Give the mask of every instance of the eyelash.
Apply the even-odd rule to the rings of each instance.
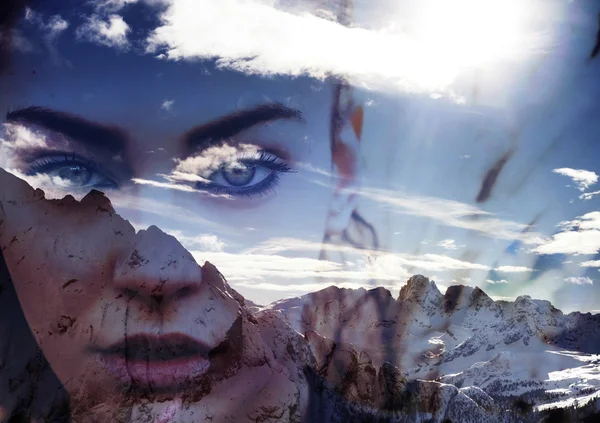
[[[278,163],[279,157],[261,150],[259,157],[254,159],[242,159],[238,161],[247,166],[261,166],[272,170],[269,174],[259,182],[251,186],[239,188],[224,186],[212,183],[204,183],[200,182],[196,184],[196,188],[204,190],[217,195],[221,194],[251,198],[259,197],[273,193],[279,182],[282,173],[292,173],[296,171],[289,165],[285,163]],[[224,165],[212,174],[211,177],[225,169]]]
[[[108,181],[106,184],[96,184],[92,187],[99,188],[118,188],[118,184],[109,176],[101,168],[95,161],[79,156],[74,153],[58,152],[52,155],[42,156],[35,160],[29,167],[26,173],[31,176],[38,174],[44,174],[56,169],[61,166],[80,165],[86,168],[90,171],[98,174]]]
[[[222,194],[234,196],[251,198],[260,197],[273,193],[280,181],[281,173],[292,173],[297,171],[287,164],[278,162],[279,157],[261,150],[259,158],[252,158],[240,159],[239,162],[247,166],[263,167],[269,169],[270,173],[256,184],[246,187],[237,187],[225,186],[214,183],[197,183],[195,188],[217,195]],[[29,167],[26,173],[30,175],[43,174],[48,173],[62,166],[76,165],[80,165],[99,175],[108,182],[104,184],[94,185],[95,188],[118,188],[119,184],[107,175],[95,161],[85,158],[79,156],[74,153],[67,153],[63,152],[48,156],[43,156],[34,161]],[[224,165],[212,174],[211,177],[226,169]]]

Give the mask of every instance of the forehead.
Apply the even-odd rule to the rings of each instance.
[[[50,58],[43,55],[16,55],[12,73],[4,76],[5,82],[11,89],[12,104],[25,105],[50,105],[54,108],[63,109],[77,108],[80,113],[92,114],[99,118],[118,119],[124,110],[141,114],[156,114],[157,110],[169,111],[182,118],[187,114],[201,115],[206,119],[217,118],[226,112],[253,107],[259,104],[278,102],[309,113],[311,109],[323,109],[324,105],[330,106],[331,84],[308,77],[265,76],[249,75],[240,72],[218,69],[212,61],[169,61],[131,53],[118,53],[102,47],[89,46],[84,50],[73,45],[73,48],[60,50],[70,64],[58,67]]]
[[[1,101],[4,109],[35,104],[69,111],[76,108],[78,112],[94,118],[116,122],[123,119],[125,115],[156,116],[157,110],[175,113],[182,119],[189,113],[207,119],[216,118],[233,110],[247,108],[266,103],[279,102],[296,109],[324,111],[330,107],[331,83],[308,77],[292,77],[272,74],[268,69],[263,75],[251,74],[223,69],[217,59],[195,60],[172,60],[145,51],[142,43],[133,44],[127,49],[90,42],[77,32],[81,25],[84,8],[76,7],[71,9],[55,7],[47,10],[29,12],[29,17],[22,20],[16,33],[18,39],[15,45],[12,71],[2,76],[1,86],[6,94]],[[120,12],[125,17],[130,28],[128,36],[131,40],[144,40],[157,25],[157,11],[140,2]]]

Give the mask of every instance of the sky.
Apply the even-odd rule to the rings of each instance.
[[[259,220],[252,212],[228,225],[217,213],[195,213],[190,202],[175,201],[173,192],[188,192],[190,178],[208,177],[231,153],[222,149],[212,150],[199,161],[175,162],[175,168],[133,180],[149,195],[133,197],[125,191],[109,195],[118,212],[139,230],[154,224],[178,238],[200,263],[207,259],[217,266],[236,290],[259,304],[311,292],[333,284],[349,288],[386,286],[394,296],[411,275],[420,273],[434,280],[441,291],[455,283],[480,287],[495,299],[512,299],[522,294],[548,300],[564,311],[600,312],[600,199],[599,120],[600,58],[589,59],[597,38],[600,3],[579,0],[429,1],[356,0],[341,24],[334,16],[341,14],[334,1],[218,0],[91,0],[76,13],[61,8],[29,9],[14,33],[14,48],[19,53],[18,66],[43,63],[37,70],[62,94],[49,98],[37,81],[18,79],[29,100],[66,109],[72,96],[80,96],[80,111],[111,119],[111,93],[120,92],[125,102],[137,95],[167,132],[192,109],[212,111],[234,100],[239,108],[259,97],[281,96],[288,105],[299,103],[317,113],[329,108],[309,95],[299,98],[265,86],[270,78],[307,79],[306,92],[322,90],[326,75],[343,75],[356,87],[355,98],[364,105],[360,182],[350,186],[361,213],[376,228],[381,246],[359,250],[349,245],[336,245],[330,259],[318,260],[323,238],[305,230],[318,213],[308,200],[302,203],[307,211],[281,231],[267,229],[266,220],[278,221],[286,213],[274,205]],[[25,145],[43,145],[45,141],[22,127],[6,125],[0,165],[39,185],[52,197],[55,179],[18,173],[10,159],[15,149],[11,136]],[[306,162],[295,195],[309,200],[314,188],[331,185],[331,168]],[[194,96],[185,95],[195,88],[187,82],[199,74],[213,81]],[[278,199],[281,208],[288,196],[280,193]]]

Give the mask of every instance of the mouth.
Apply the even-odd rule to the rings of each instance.
[[[129,336],[120,341],[105,348],[90,347],[91,351],[98,354],[105,368],[124,383],[146,388],[161,390],[184,385],[203,375],[209,370],[212,356],[210,347],[186,335],[175,333],[158,336],[141,334]]]
[[[187,335],[179,333],[171,333],[158,336],[145,334],[131,335],[107,347],[89,346],[88,351],[98,357],[101,365],[111,374],[119,380],[128,393],[141,395],[162,393],[178,395],[184,393],[194,399],[198,399],[210,391],[212,383],[218,380],[232,376],[240,366],[243,347],[242,320],[239,316],[227,332],[223,341],[213,347]]]

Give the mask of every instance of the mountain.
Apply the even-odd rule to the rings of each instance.
[[[313,330],[339,343],[351,343],[357,351],[368,354],[376,368],[390,364],[398,368],[407,380],[435,381],[454,386],[471,399],[475,396],[490,410],[520,404],[517,408],[539,413],[528,417],[534,419],[541,412],[563,410],[576,404],[586,410],[600,411],[600,316],[575,312],[566,315],[546,301],[522,296],[511,302],[492,300],[481,288],[458,285],[449,287],[443,295],[434,283],[421,275],[415,275],[401,288],[397,299],[386,289],[354,290],[332,287],[300,297],[279,301],[265,307],[280,312],[293,328],[300,333]],[[496,414],[497,421],[513,418]]]
[[[549,303],[522,296],[512,302],[494,301],[478,288],[452,286],[442,295],[435,283],[418,274],[409,279],[396,298],[385,288],[351,290],[334,287],[261,307],[246,300],[230,286],[217,267],[207,261],[200,267],[178,241],[154,226],[138,232],[115,212],[107,196],[94,190],[79,202],[69,195],[61,200],[47,200],[43,191],[34,190],[23,181],[0,169],[0,287],[0,324],[3,346],[0,352],[0,414],[5,421],[118,421],[108,398],[94,396],[73,381],[68,385],[71,404],[80,404],[78,409],[68,408],[66,393],[30,332],[31,328],[17,305],[19,301],[4,261],[5,257],[35,258],[39,267],[30,269],[30,284],[60,289],[74,296],[86,293],[87,287],[62,276],[63,284],[49,283],[63,272],[88,272],[101,246],[116,246],[132,253],[115,265],[115,275],[160,275],[161,285],[171,277],[200,277],[202,295],[197,297],[197,330],[220,331],[229,328],[213,372],[208,373],[201,386],[188,386],[198,398],[183,405],[173,404],[181,421],[198,421],[203,417],[213,422],[498,422],[579,421],[600,409],[600,317],[579,313],[563,314]],[[149,400],[142,404],[132,400],[132,414],[137,413],[136,421],[155,421],[158,413],[172,413],[161,401]],[[65,336],[65,345],[84,329],[78,316],[62,316],[50,336]],[[71,229],[90,224],[95,242],[81,239],[76,230],[65,231],[55,223],[60,217]],[[93,408],[81,406],[90,396],[97,402]],[[78,247],[76,266],[69,247]],[[161,273],[171,265],[175,273]],[[31,251],[43,252],[33,257]]]

